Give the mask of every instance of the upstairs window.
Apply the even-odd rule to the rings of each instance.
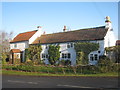
[[[70,48],[70,44],[68,42],[67,44],[67,48]]]
[[[73,43],[67,43],[67,48],[72,48],[73,47]]]
[[[14,44],[14,48],[17,48],[17,44]]]
[[[73,47],[73,43],[71,43],[71,47]]]

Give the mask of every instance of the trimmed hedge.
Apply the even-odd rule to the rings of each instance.
[[[63,67],[57,66],[44,66],[46,65],[42,66],[38,66],[26,65],[3,65],[2,68],[8,70],[15,70],[19,71],[32,72],[48,73],[57,74],[64,74],[68,73],[79,74],[92,74],[101,73],[112,72],[116,72],[120,71],[120,67],[119,69],[120,64],[112,64],[114,65],[110,67],[112,68],[108,68],[110,69],[106,71],[106,69],[104,69],[109,67],[105,67],[93,66],[75,66],[77,67],[69,66],[64,67],[62,66]]]

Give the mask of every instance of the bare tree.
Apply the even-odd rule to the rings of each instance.
[[[11,39],[13,32],[11,32],[9,33],[4,31],[0,31],[0,52],[1,50],[0,55],[1,53],[0,57],[2,60],[6,58],[7,56],[8,54],[9,56],[10,47],[10,43],[9,43]],[[3,57],[4,57],[4,58],[3,59]]]

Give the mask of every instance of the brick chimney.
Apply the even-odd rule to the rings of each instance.
[[[63,31],[65,32],[66,31],[66,27],[65,25]]]
[[[112,25],[110,19],[110,18],[111,17],[107,16],[106,16],[105,20],[106,18],[105,22],[106,26],[105,24],[105,28],[110,29],[112,29]]]
[[[42,27],[41,26],[37,26],[37,30],[41,30]]]

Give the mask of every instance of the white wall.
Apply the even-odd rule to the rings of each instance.
[[[42,30],[41,29],[37,31],[29,40],[29,44],[31,44],[39,37],[43,34]]]
[[[99,56],[104,55],[104,40],[98,40],[96,41],[90,41],[93,43],[99,43],[99,49],[96,51],[91,52],[88,56],[89,60],[89,64],[92,65],[98,64],[97,63],[98,61],[96,61],[94,55],[97,54],[98,56],[98,60],[99,60]],[[93,56],[94,60],[92,62],[90,59],[90,55],[93,54]],[[99,54],[99,52],[100,52],[100,53]]]
[[[23,53],[22,56],[23,54],[22,59],[23,63],[25,59],[24,57],[25,51],[24,50],[29,47],[28,41],[22,41],[24,42],[20,42],[10,43],[10,49],[19,49],[24,52]],[[15,43],[17,47],[13,47],[15,46]]]
[[[19,50],[24,51],[26,47],[27,49],[29,45],[28,42],[29,41],[22,41],[24,42],[20,42],[10,43],[10,49],[21,49]],[[14,47],[16,43],[17,47]]]
[[[75,48],[67,48],[67,43],[62,43],[58,44],[60,45],[60,50],[58,51],[62,52],[60,54],[60,60],[64,59],[62,57],[62,53],[70,53],[71,54],[71,58],[69,59],[67,58],[63,60],[70,60],[72,65],[76,65],[76,53],[74,49]],[[41,59],[44,59],[42,57],[42,53],[47,54],[48,54],[48,47],[46,50],[46,45],[44,44],[45,45],[40,45],[42,46]],[[49,62],[47,58],[45,58],[45,63],[48,64],[49,64]],[[48,43],[47,45],[49,45]]]
[[[104,48],[107,47],[115,46],[116,40],[116,39],[114,35],[114,31],[112,31],[109,29],[105,37],[104,38]]]

